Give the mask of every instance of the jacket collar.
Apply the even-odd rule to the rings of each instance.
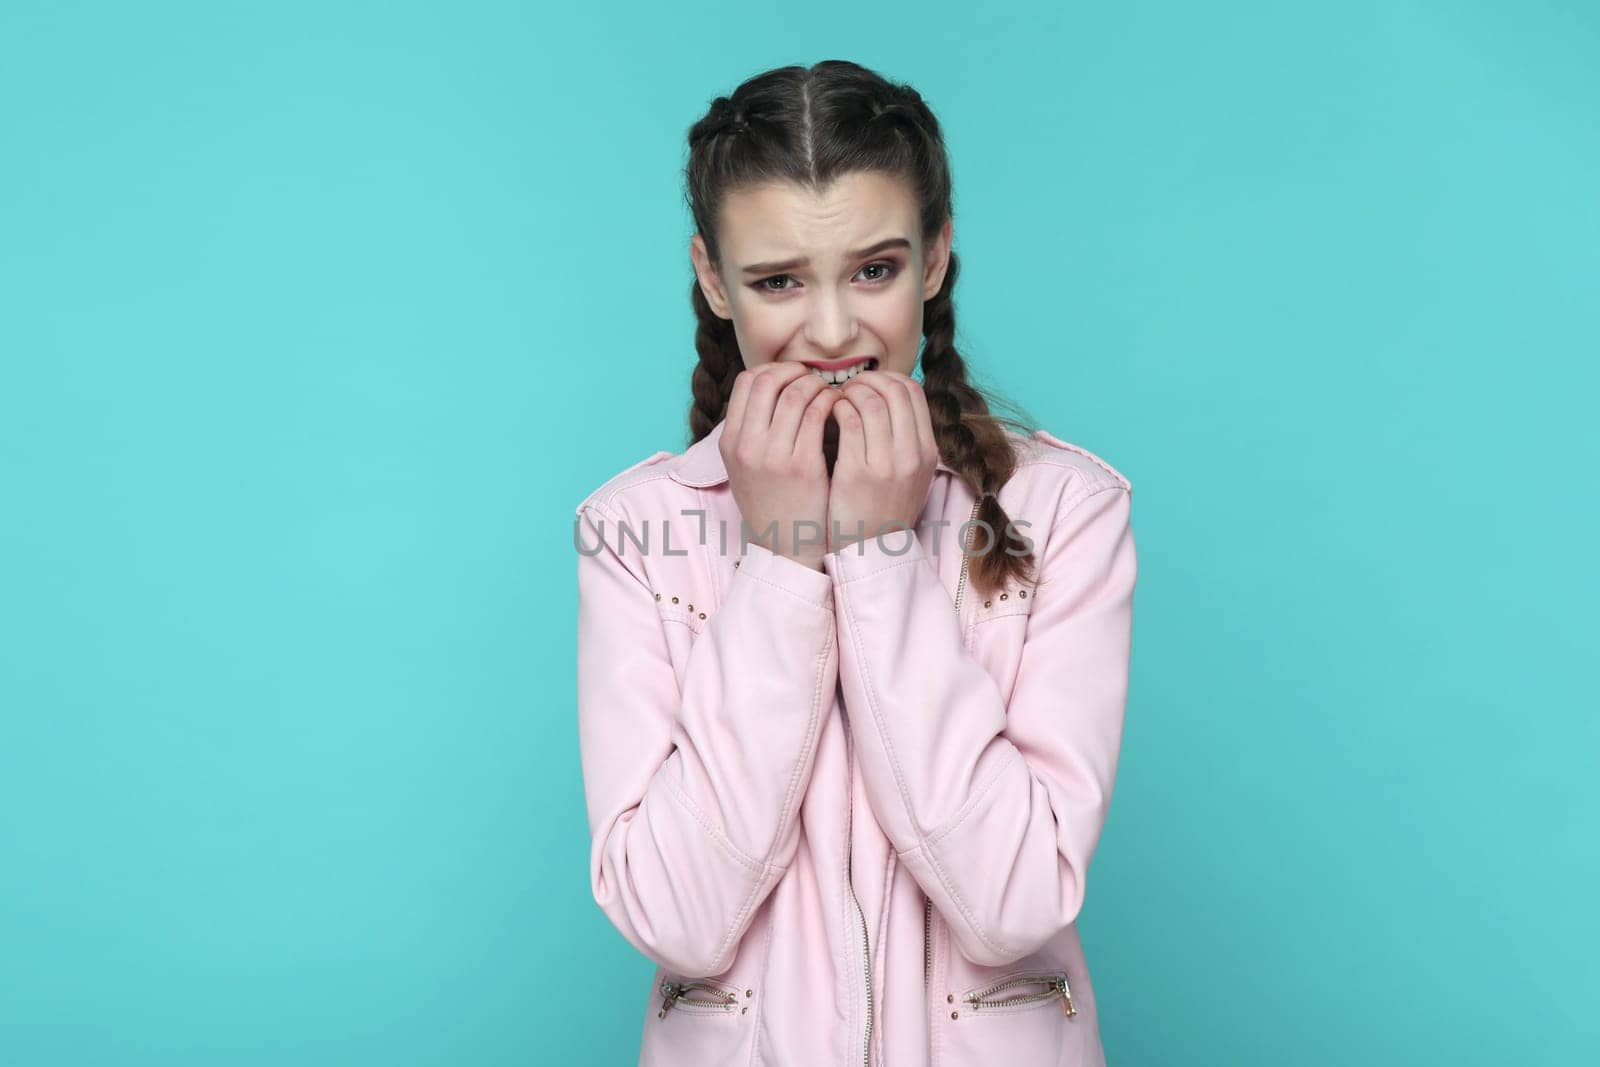
[[[728,479],[727,471],[718,445],[727,421],[723,418],[707,435],[688,447],[671,467],[668,473],[675,481],[685,485],[702,488],[720,484]],[[936,470],[954,474],[954,470],[940,457],[937,462]]]

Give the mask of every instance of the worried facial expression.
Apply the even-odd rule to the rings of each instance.
[[[691,255],[702,291],[715,314],[731,320],[746,368],[776,361],[799,361],[837,383],[862,369],[883,369],[910,375],[916,364],[922,336],[924,302],[938,293],[946,271],[952,230],[949,219],[930,244],[922,240],[915,197],[906,182],[877,172],[857,172],[843,176],[821,194],[793,182],[771,183],[736,191],[725,199],[720,220],[721,263],[711,264],[701,235],[691,238]]]

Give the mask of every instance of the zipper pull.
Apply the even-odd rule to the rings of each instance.
[[[658,1013],[658,1018],[663,1018],[675,1002],[681,991],[681,987],[673,983],[663,981],[660,988],[664,995],[663,1001]]]
[[[1063,998],[1063,1008],[1064,1016],[1070,1017],[1076,1014],[1076,1010],[1066,978],[1063,976],[1058,978],[1056,983],[1062,994]]]

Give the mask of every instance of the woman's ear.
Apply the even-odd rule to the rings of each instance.
[[[953,219],[947,218],[935,238],[924,251],[923,286],[923,302],[934,298],[940,290],[947,271],[953,236]]]
[[[731,309],[725,292],[702,237],[698,232],[691,237],[690,250],[691,260],[702,292],[708,304],[714,313],[723,319],[731,319]]]

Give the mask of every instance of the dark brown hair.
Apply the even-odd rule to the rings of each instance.
[[[725,197],[734,190],[774,181],[795,182],[819,191],[849,172],[878,172],[906,181],[917,196],[923,240],[930,243],[953,212],[950,167],[939,123],[918,92],[850,61],[828,60],[809,67],[784,66],[748,79],[729,96],[716,98],[690,130],[685,192],[692,218],[713,263],[721,263],[716,226]],[[969,560],[969,579],[976,590],[990,593],[1011,580],[1033,582],[1034,558],[1026,540],[1011,526],[995,495],[1015,472],[1016,458],[1003,425],[1030,432],[1023,420],[992,413],[987,395],[968,380],[968,369],[956,347],[953,291],[960,265],[952,249],[941,290],[924,304],[921,367],[931,421],[941,456],[982,499],[977,516],[993,533],[978,528],[967,534],[974,550],[989,547]],[[697,321],[696,343],[699,359],[692,375],[691,444],[707,435],[725,416],[736,376],[744,367],[731,322],[715,314],[696,280],[690,288]]]

